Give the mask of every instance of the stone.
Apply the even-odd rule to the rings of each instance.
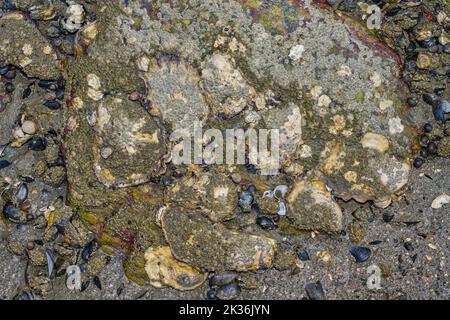
[[[287,215],[295,227],[303,230],[322,231],[328,233],[336,233],[341,231],[343,227],[343,214],[338,204],[333,199],[332,195],[327,191],[325,186],[321,182],[311,183],[304,181],[298,181],[293,186],[287,197],[288,211]]]
[[[244,233],[228,229],[219,223],[213,224],[198,211],[187,211],[177,207],[171,207],[162,215],[162,226],[167,241],[176,259],[180,260],[196,268],[201,268],[211,271],[255,271],[270,268],[272,265],[276,248],[276,244],[274,240],[268,237]]]
[[[0,59],[8,63],[20,67],[26,73],[28,77],[44,79],[56,79],[59,75],[59,63],[56,53],[50,44],[38,30],[19,12],[14,12],[3,15],[0,19],[0,34],[4,35],[0,41]]]
[[[223,114],[227,116],[234,116],[242,111],[246,104],[255,95],[254,90],[245,81],[240,71],[234,68],[231,63],[229,58],[221,54],[214,54],[210,59],[205,62],[205,65],[202,71],[202,86],[206,92],[207,97],[212,106],[212,112],[214,115]]]

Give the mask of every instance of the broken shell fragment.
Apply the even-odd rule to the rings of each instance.
[[[439,209],[443,207],[444,205],[448,205],[450,202],[450,196],[446,194],[442,194],[442,195],[437,196],[433,201],[431,205],[432,208],[435,209]]]
[[[202,273],[197,269],[194,268],[183,262],[181,262],[175,259],[172,254],[169,245],[157,248],[149,248],[145,253],[145,270],[150,280],[150,284],[158,288],[165,286],[169,286],[178,290],[192,290],[202,285],[206,279],[208,274],[206,273]]]
[[[67,8],[66,13],[66,18],[61,21],[61,24],[64,29],[71,33],[72,33],[80,29],[85,19],[85,12],[83,6],[78,4],[72,4]]]

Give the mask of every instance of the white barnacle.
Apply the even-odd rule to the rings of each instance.
[[[100,80],[98,76],[94,74],[88,74],[87,77],[88,86],[93,89],[98,90],[100,89],[101,85],[101,84]]]
[[[391,109],[393,107],[394,103],[392,100],[384,99],[382,99],[379,104],[379,108],[383,111],[387,109]]]
[[[33,52],[33,47],[31,45],[27,43],[28,44],[24,44],[23,48],[22,46],[22,51],[24,55],[29,56],[31,56]]]
[[[140,71],[147,72],[149,70],[150,60],[146,55],[144,55],[137,59],[137,65]]]
[[[323,88],[322,87],[317,85],[318,86],[314,86],[310,91],[311,94],[314,99],[318,99],[319,97],[322,93]]]
[[[349,66],[345,65],[341,65],[338,70],[337,73],[339,76],[344,77],[350,76],[352,72]]]
[[[318,106],[321,107],[328,107],[331,103],[332,102],[329,96],[325,95],[321,95],[318,100]]]
[[[299,44],[292,47],[289,54],[289,58],[290,58],[294,61],[296,61],[302,58],[303,54],[305,50],[305,47],[302,45]]]
[[[85,20],[85,12],[83,6],[78,4],[72,4],[67,8],[66,13],[66,18],[62,20],[62,22],[61,23],[65,30],[72,33],[80,29]]]
[[[402,133],[404,131],[404,127],[399,117],[397,117],[389,119],[388,123],[389,125],[389,131],[391,135]]]
[[[382,80],[381,75],[377,72],[373,72],[370,77],[370,79],[372,82],[374,86],[374,87],[378,87],[381,86],[382,82]]]

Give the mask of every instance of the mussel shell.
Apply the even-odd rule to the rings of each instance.
[[[41,137],[36,137],[32,139],[32,140],[29,144],[29,149],[35,151],[42,151],[46,149],[47,145],[47,141],[45,138]]]
[[[323,288],[320,282],[315,282],[317,283],[309,283],[305,286],[305,290],[310,300],[323,300],[325,295],[324,292]]]
[[[266,216],[262,215],[256,218],[256,222],[261,228],[269,230],[276,229],[278,226],[272,219]]]
[[[6,204],[3,208],[3,213],[7,219],[8,219],[13,222],[19,222],[20,220],[20,210],[17,208],[12,204]]]
[[[46,101],[44,104],[48,109],[53,110],[57,110],[61,108],[62,106],[60,102],[56,101]]]
[[[0,161],[0,169],[3,169],[11,165],[11,163],[7,160],[3,160],[5,159],[1,160]]]
[[[216,296],[221,300],[231,300],[237,298],[241,292],[241,290],[240,286],[236,283],[232,283],[218,288],[216,292]]]
[[[29,190],[27,185],[26,183],[22,183],[19,187],[16,195],[17,199],[20,203],[22,203],[27,199]]]
[[[367,261],[371,256],[371,251],[368,247],[351,246],[349,249],[350,254],[354,257],[357,263],[361,263]]]
[[[220,274],[216,273],[209,279],[209,283],[210,287],[218,287],[226,285],[231,283],[235,281],[237,277],[237,274],[233,273],[224,273]]]

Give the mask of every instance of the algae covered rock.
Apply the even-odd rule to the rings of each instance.
[[[196,209],[201,208],[204,214],[210,218],[213,222],[224,221],[230,220],[235,217],[238,210],[238,190],[235,184],[226,176],[222,173],[216,172],[204,172],[194,175],[184,177],[168,188],[165,193],[165,204],[181,206],[186,209]]]
[[[149,64],[149,70],[144,74],[148,92],[147,97],[153,113],[157,113],[167,125],[173,129],[184,129],[193,125],[194,121],[203,121],[208,114],[208,107],[200,90],[199,83],[200,79],[196,70],[186,62],[178,60],[170,56],[163,56],[160,60],[153,59]]]
[[[161,130],[159,126],[149,114],[140,105],[129,100],[107,96],[99,105],[96,114],[96,138],[93,145],[94,169],[98,179],[107,187],[127,187],[148,182],[151,177],[157,175],[162,166],[161,159],[164,154],[164,148]]]
[[[263,236],[248,234],[228,229],[219,223],[213,224],[198,211],[193,211],[187,212],[181,208],[175,207],[167,209],[162,218],[162,227],[167,240],[175,257],[176,258],[195,267],[205,269],[209,271],[221,271],[225,270],[236,271],[253,271],[270,268],[273,262],[275,251],[275,242],[273,239]]]
[[[171,156],[172,134],[177,128],[188,134],[198,119],[204,126],[221,132],[233,128],[278,129],[280,169],[274,174],[291,186],[285,201],[279,203],[272,198],[260,205],[264,214],[277,215],[280,203],[287,205],[287,220],[294,228],[336,233],[343,229],[343,213],[332,197],[362,202],[371,201],[381,207],[388,205],[407,184],[410,167],[410,122],[405,116],[404,85],[399,81],[400,65],[397,55],[365,31],[361,26],[310,1],[279,1],[262,4],[252,1],[172,1],[170,5],[162,1],[154,1],[149,9],[139,1],[111,2],[103,0],[91,4],[90,9],[96,12],[96,21],[84,27],[77,43],[76,58],[67,65],[67,105],[63,143],[67,170],[69,202],[84,220],[94,225],[104,249],[125,253],[127,275],[146,284],[144,251],[151,248],[148,259],[157,264],[186,263],[181,269],[192,275],[195,269],[249,271],[271,268],[275,252],[275,241],[267,237],[225,228],[225,223],[232,225],[238,211],[238,194],[241,182],[233,183],[224,170],[196,162],[201,168],[193,171],[177,165]],[[175,270],[149,268],[153,282],[163,285],[186,287],[197,285],[196,277],[187,276],[184,283]],[[193,155],[198,155],[212,140],[201,139]],[[167,169],[166,175],[174,174],[169,184],[160,183],[162,174]],[[245,165],[238,165],[233,170],[240,171]],[[262,167],[255,165],[254,176]],[[166,249],[169,244],[173,258]]]
[[[205,66],[202,71],[202,86],[205,90],[209,101],[211,103],[214,115],[234,116],[243,110],[248,101],[252,99],[255,94],[254,89],[247,84],[240,71],[236,69],[235,70],[226,56],[219,54],[214,54],[205,64]]]
[[[18,12],[13,12],[3,15],[0,19],[0,33],[2,37],[0,40],[0,59],[9,64],[15,65],[19,67],[25,72],[28,77],[34,77],[44,79],[54,79],[58,78],[60,73],[59,68],[59,62],[56,53],[51,45],[48,41],[30,22],[26,20],[25,16]]]
[[[341,231],[343,227],[343,214],[340,208],[326,188],[321,182],[311,183],[304,181],[299,181],[294,184],[286,199],[288,204],[289,211],[288,216],[292,221],[293,225],[300,229],[307,230],[316,230],[331,233],[335,233]]]

